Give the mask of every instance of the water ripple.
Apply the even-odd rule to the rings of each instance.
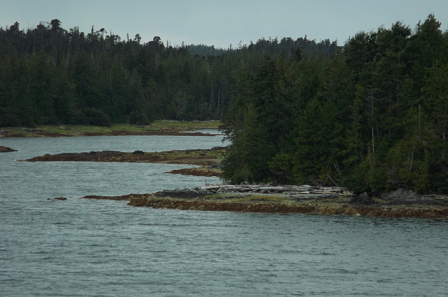
[[[90,194],[111,195],[152,192],[220,181],[215,179],[169,175],[164,173],[182,165],[60,162],[32,163],[14,161],[48,153],[77,152],[106,149],[128,151],[138,150],[157,151],[179,148],[211,147],[220,145],[220,139],[187,137],[183,139],[164,137],[94,137],[90,138],[28,139],[1,139],[2,144],[20,150],[12,155],[0,155],[0,296],[296,296],[448,296],[447,267],[448,231],[445,220],[385,219],[378,218],[307,215],[278,215],[251,213],[186,211],[128,207],[124,201],[85,200],[77,198]],[[47,197],[73,197],[65,201],[47,201]]]

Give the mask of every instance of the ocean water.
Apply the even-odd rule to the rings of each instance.
[[[296,214],[270,214],[188,211],[128,207],[125,201],[105,201],[78,199],[86,195],[117,195],[133,193],[149,193],[162,190],[199,186],[209,183],[219,183],[220,179],[166,174],[170,170],[188,167],[183,165],[70,162],[25,162],[17,161],[45,154],[106,150],[135,151],[159,151],[177,149],[209,148],[222,145],[221,137],[103,136],[100,137],[0,139],[0,145],[16,148],[18,152],[0,154],[0,296],[320,296],[448,296],[448,224],[447,220],[394,219]],[[69,197],[66,201],[46,200],[54,197]]]

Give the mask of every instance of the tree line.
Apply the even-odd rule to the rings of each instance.
[[[310,56],[299,50],[289,56],[282,54],[275,57],[266,57],[261,67],[254,69],[246,62],[239,71],[236,86],[236,95],[223,119],[222,129],[232,144],[223,164],[223,176],[234,183],[247,182],[274,182],[282,184],[312,184],[345,186],[356,192],[368,191],[375,192],[392,190],[398,188],[409,188],[419,192],[448,193],[448,148],[447,144],[448,112],[448,33],[441,30],[441,25],[432,14],[424,21],[417,24],[414,30],[400,22],[395,23],[389,28],[380,27],[377,31],[359,32],[329,56],[318,55]]]
[[[220,119],[227,111],[230,103],[236,96],[236,83],[239,69],[248,64],[254,71],[263,65],[265,56],[275,57],[281,53],[291,56],[298,49],[313,55],[329,55],[336,50],[337,44],[328,40],[318,43],[313,40],[284,38],[280,42],[276,39],[261,39],[254,44],[225,49],[216,49],[212,46],[196,45],[176,47],[165,45],[160,37],[155,36],[152,41],[143,43],[139,34],[124,39],[103,28],[96,30],[93,26],[90,32],[80,32],[78,27],[64,29],[60,20],[54,19],[47,23],[43,22],[34,28],[21,30],[17,22],[9,27],[0,28],[0,126],[34,126],[40,124],[71,124],[108,125],[115,123],[147,124],[156,119],[185,120],[203,120]]]

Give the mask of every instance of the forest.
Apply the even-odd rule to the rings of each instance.
[[[279,184],[303,184],[344,186],[356,192],[378,192],[407,188],[422,193],[448,193],[447,131],[448,117],[448,33],[441,30],[441,24],[432,14],[412,28],[399,22],[368,32],[361,31],[348,38],[342,47],[328,39],[318,42],[305,38],[259,39],[254,43],[221,49],[206,45],[184,45],[174,48],[157,36],[145,44],[139,34],[124,39],[104,29],[83,33],[77,28],[63,29],[59,19],[21,31],[18,23],[0,29],[0,127],[51,124],[82,124],[107,126],[116,123],[148,124],[159,119],[182,120],[222,120],[221,129],[232,143],[222,164],[223,177],[232,183],[251,182],[271,182]]]
[[[143,43],[140,34],[124,39],[102,28],[97,30],[93,27],[89,33],[80,32],[78,28],[64,29],[60,20],[54,19],[49,22],[42,22],[34,28],[22,30],[17,22],[6,28],[0,28],[0,127],[15,126],[29,126],[52,124],[81,124],[107,126],[116,123],[148,124],[155,120],[205,120],[220,119],[227,111],[229,104],[236,96],[236,82],[239,70],[245,64],[254,71],[263,65],[266,56],[274,57],[282,53],[290,57],[298,47],[310,56],[329,56],[338,49],[337,43],[326,40],[319,42],[305,38],[261,39],[249,45],[239,44],[237,48],[219,49],[204,45],[185,45],[174,47],[165,44],[159,36],[154,36],[150,42]]]
[[[448,33],[441,30],[441,24],[430,14],[425,21],[418,23],[414,30],[398,21],[389,28],[380,27],[377,31],[359,32],[348,39],[344,46],[328,56],[306,55],[298,49],[294,54],[288,56],[281,53],[275,57],[267,57],[261,67],[255,70],[247,64],[240,68],[236,85],[236,95],[222,121],[222,129],[233,143],[223,163],[224,177],[234,183],[247,182],[273,182],[281,184],[343,185],[354,191],[375,193],[405,188],[424,193],[448,193],[447,131],[448,117]]]

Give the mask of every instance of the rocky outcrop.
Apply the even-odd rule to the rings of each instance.
[[[13,149],[8,147],[0,146],[0,153],[7,152],[13,152],[18,150]]]
[[[441,205],[448,204],[448,196],[440,194],[419,194],[409,189],[399,189],[389,192],[383,193],[380,195],[378,200],[386,204],[393,205]]]
[[[118,157],[124,155],[125,153],[117,151],[90,151],[92,152],[72,153],[64,153],[52,155],[47,154],[43,156],[35,157],[24,161],[34,162],[39,161],[106,161],[113,157]]]
[[[204,167],[196,168],[187,168],[175,170],[166,173],[196,176],[215,177],[219,177],[223,176],[221,170],[209,167],[210,166],[202,166]]]
[[[398,218],[448,218],[448,200],[439,198],[438,204],[430,203],[425,203],[421,200],[414,204],[406,203],[399,204],[371,197],[366,194],[362,194],[352,198],[343,193],[338,194],[324,188],[316,189],[317,193],[297,193],[298,189],[305,189],[295,186],[291,186],[292,192],[285,191],[281,193],[237,192],[220,191],[215,188],[221,186],[206,186],[206,187],[178,190],[163,191],[152,194],[133,194],[121,196],[87,196],[82,198],[96,199],[127,200],[129,206],[189,210],[218,211],[254,212],[275,213],[300,213],[330,215],[368,216]],[[405,198],[399,197],[397,192],[392,195],[395,200],[400,199],[405,202]]]
[[[359,205],[368,205],[375,204],[375,200],[370,197],[366,192],[365,192],[361,194],[353,197],[349,202],[350,204]]]
[[[168,173],[212,177],[221,177],[221,172],[219,164],[226,149],[225,147],[217,147],[209,149],[200,149],[176,150],[161,152],[145,152],[138,150],[131,153],[127,152],[111,151],[96,151],[77,153],[64,153],[52,155],[47,154],[43,156],[40,156],[25,160],[31,162],[56,161],[73,161],[96,162],[127,162],[150,163],[183,164],[197,165],[201,168],[189,168],[172,171]]]
[[[51,198],[47,198],[47,200],[54,200],[59,201],[57,200],[61,201],[64,201],[69,199],[65,197],[57,197],[52,199]]]

